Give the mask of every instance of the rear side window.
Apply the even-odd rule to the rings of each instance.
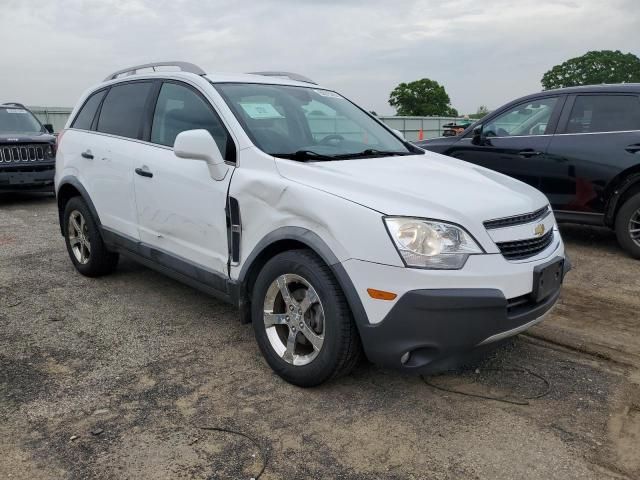
[[[196,93],[187,87],[172,83],[163,83],[157,101],[153,119],[151,134],[151,142],[162,145],[173,147],[177,135],[184,131],[196,129],[205,129],[212,135],[224,159],[231,160],[226,153],[231,152],[230,140],[226,130],[217,115],[206,101]]]
[[[577,96],[571,112],[567,128],[567,133],[586,133],[640,130],[640,100],[638,96],[632,95],[583,95]]]
[[[140,137],[142,122],[144,115],[145,105],[152,86],[151,82],[137,82],[113,86],[109,91],[103,103],[100,114],[97,129],[100,132],[136,139]]]
[[[98,108],[102,99],[106,93],[106,89],[92,94],[85,103],[77,115],[71,127],[86,130],[90,130]]]

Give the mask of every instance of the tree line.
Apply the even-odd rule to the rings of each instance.
[[[591,51],[579,57],[573,58],[553,67],[542,76],[541,83],[544,90],[574,86],[610,83],[625,83],[640,82],[640,58],[633,54],[619,51],[603,50],[601,51]],[[406,116],[459,116],[459,112],[451,105],[451,100],[444,87],[434,80],[425,78],[407,83],[401,83],[390,93],[389,104],[396,109],[397,115]],[[468,114],[470,118],[483,118],[490,110],[483,104],[472,114]]]

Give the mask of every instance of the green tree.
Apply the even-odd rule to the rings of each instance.
[[[403,116],[458,116],[458,112],[450,104],[450,99],[444,88],[438,82],[426,78],[408,83],[401,83],[390,93],[389,104],[396,109],[397,114]]]
[[[572,86],[611,83],[619,83],[640,82],[640,58],[630,53],[625,54],[620,51],[602,50],[604,51],[591,51],[580,57],[573,58],[553,68],[544,74],[541,81],[544,90]]]

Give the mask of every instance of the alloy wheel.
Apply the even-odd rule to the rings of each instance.
[[[636,245],[640,246],[640,209],[638,209],[631,217],[629,224],[629,235]]]
[[[68,228],[68,239],[74,256],[78,263],[82,264],[86,264],[89,262],[91,251],[90,239],[88,233],[88,226],[82,213],[77,210],[73,210],[69,215]]]
[[[324,309],[316,291],[307,279],[295,274],[284,274],[277,277],[270,285],[265,296],[263,317],[268,339],[274,351],[284,360],[288,363],[297,366],[307,365],[315,359],[320,352],[324,343],[325,327]]]

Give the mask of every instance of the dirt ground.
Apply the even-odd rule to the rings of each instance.
[[[115,275],[98,279],[83,278],[73,270],[59,232],[54,198],[47,196],[4,196],[0,198],[0,479],[182,479],[186,478],[249,479],[259,474],[265,453],[268,461],[261,479],[635,479],[640,477],[640,263],[625,256],[608,230],[573,226],[561,227],[574,267],[567,279],[559,306],[545,322],[510,342],[479,365],[459,373],[427,378],[434,386],[512,400],[508,403],[447,392],[417,379],[363,363],[351,375],[318,388],[305,390],[290,386],[274,375],[260,356],[249,325],[241,325],[233,308],[124,259]],[[257,445],[240,435],[202,427],[226,428],[247,434]]]

